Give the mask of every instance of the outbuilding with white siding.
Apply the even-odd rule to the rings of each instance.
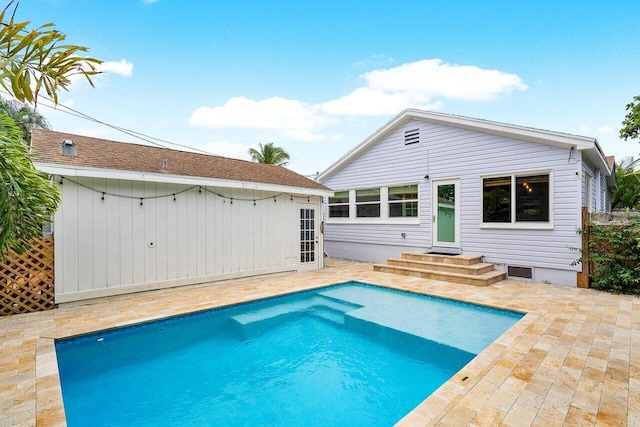
[[[610,212],[610,189],[615,186],[612,161],[605,157],[595,138],[586,137],[447,114],[408,109],[402,112],[320,174],[319,181],[335,190],[335,194],[327,199],[325,249],[329,256],[358,260],[380,262],[406,251],[483,255],[486,261],[516,277],[575,286],[580,265],[571,265],[580,255],[573,248],[580,247],[581,207],[587,205],[592,212]]]
[[[333,193],[328,188],[281,166],[268,165],[210,155],[112,141],[38,129],[33,129],[32,148],[36,168],[49,175],[59,188],[62,200],[53,220],[55,263],[55,301],[60,303],[132,292],[242,277],[323,268],[323,243],[320,223],[323,197]]]

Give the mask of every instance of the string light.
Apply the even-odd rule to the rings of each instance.
[[[310,200],[310,196],[300,196],[289,193],[280,193],[273,196],[268,196],[260,198],[240,198],[228,196],[216,192],[205,187],[194,185],[177,192],[160,195],[143,197],[113,193],[89,186],[64,176],[60,176],[60,185],[62,185],[65,180],[69,181],[79,186],[100,194],[101,200],[105,200],[107,195],[118,198],[132,199],[136,199],[140,201],[140,206],[144,206],[144,199],[158,199],[172,197],[174,202],[177,202],[177,195],[198,188],[198,193],[202,193],[203,190],[207,192],[215,195],[223,199],[224,204],[228,199],[232,205],[234,201],[249,202],[253,202],[254,206],[256,206],[258,201],[264,201],[273,199],[274,203],[277,202],[277,198],[281,196],[289,196],[291,202],[294,202],[294,197],[299,200],[303,200],[306,198],[308,203]]]

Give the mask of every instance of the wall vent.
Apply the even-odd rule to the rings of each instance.
[[[419,129],[411,129],[413,130],[408,130],[404,132],[404,139],[405,145],[408,145],[418,143],[420,140],[420,133]]]
[[[507,266],[507,273],[509,277],[521,278],[528,279],[533,279],[533,270],[531,267],[511,266]]]
[[[76,148],[76,144],[73,140],[69,139],[64,139],[66,140],[61,141],[61,147],[60,154],[67,157],[73,157],[77,156]]]

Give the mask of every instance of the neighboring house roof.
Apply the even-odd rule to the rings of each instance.
[[[360,155],[382,140],[399,127],[411,120],[415,120],[445,125],[488,133],[538,143],[569,148],[584,152],[584,156],[595,166],[604,170],[607,177],[612,171],[608,164],[602,151],[595,138],[581,136],[485,120],[449,114],[432,112],[414,109],[406,109],[396,116],[358,145],[335,162],[319,175],[318,180],[323,182],[356,159]]]
[[[610,169],[611,170],[613,171],[615,164],[615,156],[606,156],[606,161]]]
[[[309,190],[319,190],[322,194],[328,191],[332,193],[327,187],[281,166],[263,164],[211,155],[155,147],[137,144],[119,142],[41,129],[32,129],[32,152],[35,156],[34,162],[39,169],[49,173],[60,174],[60,168],[82,170],[84,176],[98,176],[95,172],[109,170],[141,173],[150,180],[154,177],[191,177],[226,181],[243,182],[291,187]],[[75,145],[76,156],[65,156],[62,152],[62,144],[63,140],[72,140]]]
[[[611,173],[610,175],[606,177],[607,184],[610,189],[616,189],[617,187],[616,176],[616,171],[615,156],[606,156],[606,161]]]

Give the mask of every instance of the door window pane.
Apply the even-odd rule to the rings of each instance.
[[[455,184],[437,185],[437,200],[438,204],[437,211],[438,218],[437,219],[437,234],[438,232],[437,241],[451,243],[455,242],[456,231],[455,214]]]
[[[313,209],[300,209],[300,263],[306,263],[315,261],[315,218],[314,220],[315,212]]]

